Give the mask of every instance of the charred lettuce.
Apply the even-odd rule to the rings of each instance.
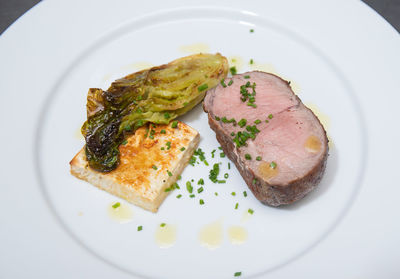
[[[199,54],[181,58],[164,65],[155,67],[132,74],[117,80],[105,91],[101,89],[90,88],[87,97],[87,120],[83,125],[81,130],[86,142],[85,148],[86,156],[90,166],[97,171],[108,172],[116,168],[119,163],[119,146],[129,134],[134,133],[136,129],[148,123],[167,124],[173,119],[189,111],[203,99],[207,90],[216,86],[222,78],[226,77],[228,70],[227,59],[219,54]]]

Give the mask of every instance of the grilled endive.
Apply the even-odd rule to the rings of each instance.
[[[95,88],[89,89],[87,100],[87,120],[83,125],[81,130],[86,140],[85,153],[90,166],[97,171],[107,172],[116,168],[119,163],[119,146],[129,134],[134,133],[136,129],[148,123],[167,124],[173,119],[189,111],[203,99],[207,90],[216,86],[222,78],[226,77],[228,70],[228,63],[226,58],[219,54],[198,54],[181,58],[164,65],[137,72],[115,81],[107,91]]]

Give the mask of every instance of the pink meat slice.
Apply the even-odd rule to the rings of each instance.
[[[246,183],[258,199],[267,204],[275,206],[283,204],[288,204],[300,199],[316,187],[323,175],[325,169],[328,152],[328,141],[325,130],[316,116],[301,101],[292,91],[288,82],[273,74],[255,71],[233,76],[225,81],[227,85],[231,79],[234,84],[224,87],[220,85],[208,92],[203,104],[204,110],[208,113],[210,126],[216,132],[217,138],[228,157],[235,163]],[[217,117],[238,120],[247,119],[247,125],[255,125],[260,132],[256,134],[256,138],[247,140],[245,146],[237,147],[233,141],[232,132],[236,134],[246,129],[232,123],[225,123]],[[241,100],[240,87],[248,82],[255,83],[255,101],[256,107],[249,106]],[[260,124],[253,124],[257,120],[261,120]],[[250,154],[251,160],[246,159]],[[261,156],[261,160],[255,159]],[[276,168],[272,167],[275,162]]]

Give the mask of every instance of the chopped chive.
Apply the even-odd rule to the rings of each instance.
[[[154,165],[151,167],[155,170],[157,170],[158,169],[156,165]]]
[[[159,132],[162,134],[166,134],[166,130],[164,129],[163,129]]]
[[[189,165],[190,163],[193,167],[195,165],[196,161],[196,157],[192,156],[189,161]]]
[[[193,186],[192,186],[190,181],[187,181],[186,183],[186,187],[189,193],[192,193],[193,191]]]
[[[216,195],[214,196],[218,196],[218,193],[217,192],[213,193]]]
[[[220,146],[217,148],[220,150],[222,150],[222,147]]]
[[[220,119],[220,117],[216,116],[215,115],[215,120],[219,121]]]
[[[202,199],[199,200],[200,205],[203,205],[204,204],[204,200]]]
[[[230,169],[230,165],[231,166],[229,161],[228,164],[228,169]]]
[[[238,123],[238,125],[242,128],[246,125],[247,121],[246,119],[241,119]]]
[[[174,175],[168,170],[167,171],[169,177],[170,175],[170,177]]]
[[[170,114],[167,112],[164,113],[164,118],[167,119],[169,119],[170,118]]]
[[[245,154],[245,159],[247,160],[251,160],[251,155],[249,154]]]
[[[236,196],[236,193],[234,192],[231,193],[232,196]]]
[[[200,185],[204,185],[204,181],[201,177],[201,180],[200,178],[197,184]]]
[[[119,207],[120,207],[120,202],[117,202],[115,203],[111,206],[115,209]]]
[[[179,194],[175,197],[179,199],[183,196],[180,194]]]
[[[207,160],[205,160],[203,161],[206,166],[209,166],[209,162],[208,164]]]
[[[183,147],[179,149],[181,150],[182,151],[183,151],[187,148]]]
[[[165,227],[166,225],[166,223],[162,223],[161,222],[160,227]]]
[[[235,209],[238,209],[239,204],[237,203],[236,202]]]
[[[171,127],[173,128],[177,128],[178,126],[178,121],[173,121]]]
[[[236,75],[237,74],[237,70],[235,66],[231,67],[230,66],[230,70],[229,68],[231,75]]]
[[[245,190],[243,193],[244,197],[247,197],[247,192]]]
[[[165,150],[165,148],[163,147],[161,147],[161,150]]]
[[[171,142],[169,141],[166,142],[167,149],[168,151],[171,147]]]
[[[137,231],[142,231],[143,227],[144,226],[138,226],[137,229]]]
[[[195,194],[192,194],[188,197],[193,198],[195,197]]]
[[[232,131],[231,136],[235,136],[235,132],[233,132]]]
[[[257,156],[256,159],[257,161],[261,161],[262,160],[261,156]]]
[[[129,124],[125,126],[124,129],[124,130],[129,131],[131,130],[131,126]]]
[[[222,79],[220,83],[225,89],[227,86],[224,81],[226,80],[224,79]]]
[[[231,86],[233,84],[233,80],[231,79],[228,84],[228,86]]]
[[[272,113],[271,115],[270,113],[268,116],[269,119],[272,119],[273,117]]]
[[[254,178],[252,182],[253,186],[254,185],[257,183],[257,179]]]
[[[245,75],[244,78],[245,79],[250,79],[250,76],[249,75]]]
[[[253,108],[257,108],[257,105],[253,103],[247,103],[247,105],[253,107]]]
[[[208,86],[206,83],[201,85],[198,87],[198,92],[201,92],[207,89],[208,87]]]
[[[269,121],[267,120],[264,121],[267,123],[269,123]]]
[[[237,277],[241,276],[242,272],[236,272],[235,271],[234,276]]]
[[[250,33],[254,33],[254,29],[250,29]]]
[[[220,154],[220,158],[224,158],[226,156],[224,152],[221,152]]]
[[[224,177],[226,180],[229,176],[229,174],[227,173],[226,174],[225,172]]]
[[[262,121],[258,119],[253,122],[256,124],[260,124],[261,122]]]
[[[248,209],[248,213],[253,214],[254,212],[254,210],[252,209]]]
[[[252,64],[250,65],[254,64],[254,60],[252,59],[251,58],[249,64]]]
[[[126,145],[128,142],[126,139],[122,142],[122,145]]]
[[[270,166],[273,170],[274,169],[278,166],[277,165],[273,160],[270,164]]]
[[[211,153],[213,159],[215,155],[213,154],[217,151],[214,149]]]
[[[180,174],[177,179],[177,180],[181,180],[182,176]]]
[[[200,193],[204,191],[204,189],[205,188],[201,187],[197,189],[197,192]]]

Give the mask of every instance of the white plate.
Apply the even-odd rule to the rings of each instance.
[[[239,270],[245,278],[258,277],[288,278],[295,274],[308,277],[349,278],[392,278],[399,272],[395,261],[400,255],[399,250],[392,248],[400,241],[399,208],[395,199],[400,193],[396,179],[399,132],[394,123],[399,88],[397,84],[400,40],[397,33],[361,3],[304,1],[300,4],[286,2],[220,3],[165,3],[160,1],[137,4],[129,1],[85,3],[70,1],[48,1],[38,5],[16,23],[0,38],[1,106],[3,159],[1,165],[4,186],[1,194],[2,246],[0,275],[16,278],[34,275],[48,278],[73,276],[171,278],[230,278]],[[212,184],[207,177],[210,168],[202,164],[185,168],[180,190],[174,191],[165,201],[156,215],[130,205],[134,215],[130,223],[120,224],[108,216],[107,209],[110,204],[120,200],[70,176],[68,162],[84,143],[76,134],[85,118],[85,98],[88,87],[107,87],[112,80],[139,69],[145,64],[159,65],[193,52],[195,48],[235,58],[240,72],[253,69],[248,60],[254,59],[258,68],[274,71],[294,83],[296,92],[304,102],[318,108],[332,142],[326,174],[318,189],[294,205],[277,209],[261,205],[251,194],[246,198],[241,193],[247,189],[236,169],[227,170],[228,159],[218,157],[211,158],[210,152],[219,146],[200,106],[180,119],[200,131],[202,147],[210,164],[222,162],[222,174],[229,172],[228,184]],[[223,240],[220,247],[212,249],[202,246],[198,238],[199,232],[205,225],[217,221],[222,223]],[[170,248],[159,248],[154,236],[159,224],[164,222],[177,228],[176,241]],[[228,229],[235,224],[244,227],[248,234],[247,240],[239,246],[229,242]],[[185,181],[193,179],[205,178],[204,192],[191,199],[184,187]],[[256,212],[249,218],[242,218],[249,207]],[[143,231],[137,232],[138,225],[143,225]],[[198,204],[201,197],[206,205]],[[239,209],[233,209],[238,201]]]

